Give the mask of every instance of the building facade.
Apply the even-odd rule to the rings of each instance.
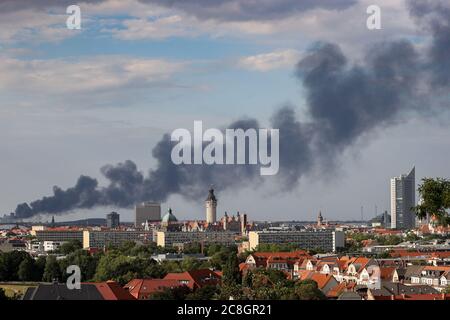
[[[144,202],[135,206],[135,227],[142,227],[145,223],[147,221],[152,222],[161,221],[161,204],[156,202]]]
[[[416,204],[415,201],[415,167],[409,173],[391,179],[391,228],[396,229],[411,229],[415,227],[415,215],[412,209]]]
[[[231,245],[235,244],[235,239],[240,234],[235,232],[217,231],[208,231],[200,232],[202,231],[184,232],[176,232],[159,231],[157,234],[157,245],[163,247],[182,246],[189,243],[213,243],[225,245]]]
[[[110,228],[118,228],[120,225],[120,216],[119,214],[115,212],[111,212],[111,213],[107,215],[107,227]]]
[[[206,208],[206,222],[211,224],[215,223],[217,218],[216,217],[217,199],[214,194],[214,189],[210,188],[208,196],[205,202]]]
[[[49,241],[58,242],[64,242],[76,240],[81,242],[82,244],[83,240],[83,230],[31,230],[31,234],[36,237],[39,242]]]
[[[345,239],[344,232],[327,229],[323,229],[321,230],[312,230],[290,231],[253,231],[249,232],[249,241],[251,250],[255,249],[260,244],[293,244],[304,250],[319,249],[328,252],[335,252],[337,248],[345,246]]]
[[[103,248],[108,246],[117,247],[126,242],[130,241],[144,243],[152,240],[153,231],[137,230],[83,230],[83,238],[82,242],[85,249],[92,248]]]

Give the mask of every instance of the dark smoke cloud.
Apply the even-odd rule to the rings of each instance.
[[[411,15],[416,18],[423,27],[432,34],[433,40],[432,44],[428,50],[429,63],[427,67],[431,70],[432,74],[431,85],[446,89],[450,83],[450,7],[448,1],[432,0],[434,1],[422,0],[410,0],[408,4]]]
[[[315,167],[326,169],[333,166],[343,151],[355,144],[358,140],[366,138],[377,129],[392,125],[408,116],[412,112],[431,112],[436,93],[449,90],[450,69],[449,30],[450,10],[440,2],[429,2],[409,1],[410,12],[432,36],[430,47],[425,54],[419,53],[409,41],[386,42],[370,48],[363,63],[352,64],[337,45],[328,43],[317,43],[305,58],[298,63],[296,73],[304,88],[307,105],[307,120],[298,120],[293,107],[287,106],[276,111],[271,119],[271,127],[280,129],[280,169],[277,177],[284,188],[292,188],[298,183],[301,177],[307,174]],[[63,213],[75,209],[111,205],[121,207],[131,207],[134,203],[146,200],[165,201],[171,194],[180,194],[188,198],[201,199],[210,184],[214,184],[216,189],[234,188],[238,193],[240,187],[250,183],[257,185],[263,181],[259,174],[259,166],[245,165],[222,166],[194,165],[173,165],[170,156],[173,145],[168,134],[154,147],[152,155],[157,161],[156,169],[150,171],[146,177],[131,160],[115,166],[109,165],[102,168],[101,172],[110,181],[106,187],[99,187],[95,179],[81,176],[75,186],[66,190],[54,187],[54,195],[26,204],[17,205],[16,212],[17,217],[24,218],[40,213]],[[231,124],[226,128],[260,128],[256,119],[242,119]],[[426,106],[419,104],[425,96]],[[445,106],[447,112],[449,107],[447,98]]]

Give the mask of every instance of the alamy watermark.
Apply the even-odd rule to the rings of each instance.
[[[170,140],[178,142],[173,148],[171,154],[171,159],[174,164],[179,165],[183,164],[188,165],[199,165],[203,164],[210,165],[260,165],[260,174],[264,176],[269,175],[277,175],[279,168],[279,129],[226,129],[224,134],[221,130],[212,128],[208,129],[203,132],[203,125],[202,121],[194,121],[194,128],[193,137],[188,129],[177,129],[172,132]]]
[[[77,5],[71,5],[67,7],[66,12],[69,16],[66,21],[66,25],[68,29],[73,30],[77,30],[81,29],[81,8]]]
[[[81,271],[79,266],[77,265],[71,265],[67,267],[66,272],[66,273],[71,275],[67,278],[66,285],[69,290],[72,290],[77,289],[77,290],[81,289]]]
[[[366,11],[369,16],[366,21],[366,25],[369,30],[380,30],[381,28],[381,8],[377,5],[371,5],[369,6],[368,6]]]

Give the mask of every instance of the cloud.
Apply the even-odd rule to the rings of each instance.
[[[285,50],[281,50],[268,53],[260,54],[241,58],[238,62],[238,66],[245,69],[264,72],[269,71],[276,69],[283,68],[292,68],[300,58],[300,53],[296,50],[290,49]]]
[[[281,19],[302,12],[308,11],[317,8],[321,8],[329,10],[341,10],[349,7],[355,4],[357,0],[342,0],[338,1],[332,0],[279,0],[275,1],[271,0],[218,0],[214,1],[206,0],[141,0],[142,2],[156,4],[174,9],[178,9],[196,17],[200,19],[211,19],[223,21],[237,21],[268,20]]]
[[[199,32],[193,32],[193,27],[189,28],[185,20],[180,15],[170,15],[172,16],[159,17],[152,19],[141,18],[135,19],[127,19],[122,22],[120,28],[104,28],[102,32],[110,32],[117,38],[123,40],[134,40],[163,39],[173,37],[191,36]]]
[[[65,13],[50,13],[39,11],[35,11],[31,9],[27,8],[28,9],[8,14],[0,11],[0,40],[4,43],[16,42],[35,43],[44,41],[47,42],[55,42],[78,35],[81,32],[67,29],[66,24],[67,15]]]
[[[150,4],[177,9],[202,19],[212,19],[232,21],[277,19],[282,18],[296,13],[310,10],[316,8],[322,8],[332,10],[339,10],[344,9],[355,4],[358,0],[279,0],[275,1],[271,0],[216,0],[212,1],[208,0],[137,0],[142,3]],[[59,8],[68,6],[75,3],[71,0],[2,0],[0,3],[0,12],[6,13],[28,9],[39,10],[46,10],[49,8]],[[85,0],[78,3],[79,5],[100,4],[108,2],[120,7],[119,2],[114,0]],[[134,1],[120,1],[128,4]]]
[[[20,92],[46,92],[50,94],[83,93],[91,93],[99,91],[116,90],[120,88],[145,88],[169,83],[172,75],[183,70],[187,62],[173,62],[162,59],[149,59],[120,56],[98,56],[81,60],[59,59],[37,60],[23,60],[7,57],[3,57],[0,67],[0,85],[3,89],[14,90]]]

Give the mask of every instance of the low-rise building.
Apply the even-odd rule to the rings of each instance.
[[[142,300],[146,300],[151,299],[151,296],[155,293],[163,291],[166,289],[171,289],[184,285],[175,279],[133,279],[128,283],[124,286],[135,299]]]
[[[193,290],[206,286],[211,285],[211,286],[220,285],[222,276],[221,272],[215,271],[208,269],[200,269],[179,273],[168,273],[164,278],[164,280],[176,280],[181,285],[185,285]]]
[[[49,252],[58,250],[59,248],[64,242],[54,241],[44,241],[43,244],[43,249],[45,252]]]

